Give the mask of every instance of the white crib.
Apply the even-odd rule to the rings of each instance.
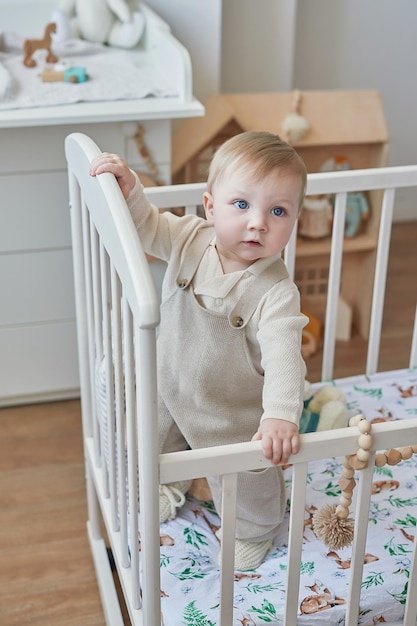
[[[417,166],[308,175],[308,194],[336,193],[325,324],[322,381],[331,381],[335,349],[337,307],[343,261],[344,220],[347,191],[384,190],[366,370],[352,379],[334,381],[344,392],[351,408],[358,408],[372,424],[373,445],[368,467],[358,472],[352,512],[355,522],[354,544],[336,554],[315,538],[308,513],[322,502],[337,502],[334,484],[339,475],[340,459],[358,450],[358,429],[354,427],[302,435],[301,453],[292,458],[287,477],[289,493],[288,529],[258,571],[240,575],[233,570],[236,472],[266,466],[258,441],[158,456],[157,418],[156,333],[159,320],[159,300],[147,261],[118,185],[110,173],[93,179],[88,173],[90,161],[100,150],[87,136],[75,133],[67,137],[65,147],[69,173],[79,357],[88,500],[88,532],[107,624],[117,626],[124,624],[114,578],[117,574],[132,624],[145,626],[194,624],[227,626],[273,624],[300,625],[388,623],[392,625],[415,626],[417,613],[416,521],[417,515],[417,453],[395,466],[374,470],[375,452],[417,444],[417,332],[415,324],[409,358],[400,371],[377,373],[378,357],[392,216],[397,188],[417,185]],[[213,534],[219,519],[210,507],[191,498],[177,519],[159,527],[158,484],[210,475],[223,475],[222,548]],[[201,203],[204,184],[193,184],[148,189],[149,198],[160,208],[184,206],[191,212]],[[285,253],[287,267],[293,273],[296,244],[295,234]],[[381,412],[381,405],[390,419],[373,421]],[[109,556],[111,550],[116,572],[112,572]]]

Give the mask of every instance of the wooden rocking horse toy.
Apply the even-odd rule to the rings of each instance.
[[[50,63],[56,63],[59,59],[51,52],[52,34],[56,32],[56,23],[49,23],[45,28],[43,39],[26,39],[23,44],[23,64],[27,67],[36,67],[36,62],[32,57],[32,56],[36,50],[45,49],[47,50],[46,62]]]

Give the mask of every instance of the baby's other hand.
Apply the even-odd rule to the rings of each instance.
[[[136,182],[135,176],[123,159],[118,155],[105,152],[93,159],[90,165],[90,175],[93,176],[99,175],[106,172],[111,173],[115,176],[125,199],[127,199],[130,193],[134,187]]]
[[[251,441],[261,440],[263,455],[275,465],[287,463],[290,455],[298,453],[299,449],[299,433],[297,425],[289,421],[279,419],[269,418],[262,421],[257,432],[253,437]]]

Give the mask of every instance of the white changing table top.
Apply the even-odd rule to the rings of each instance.
[[[156,119],[173,119],[204,115],[204,106],[192,96],[192,69],[188,51],[173,36],[168,25],[144,3],[140,2],[139,6],[145,17],[146,23],[145,32],[137,48],[131,51],[132,57],[156,72],[175,88],[176,96],[160,97],[153,96],[135,100],[122,100],[91,102],[80,102],[55,106],[8,109],[0,111],[0,128],[42,126],[104,122],[132,121]],[[40,37],[58,4],[50,0],[0,0],[0,31],[11,31],[27,37]]]

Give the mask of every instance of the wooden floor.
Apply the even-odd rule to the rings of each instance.
[[[104,626],[104,619],[86,535],[86,513],[83,460],[79,401],[73,401],[0,409],[0,625],[5,626]],[[411,284],[415,293],[417,270],[417,223],[396,225],[393,232],[393,250],[394,262],[390,265],[387,289],[389,304],[384,314],[388,325],[382,344],[382,360],[383,370],[406,366],[406,346],[411,336],[406,327],[415,312],[415,302],[408,296]],[[364,342],[356,335],[348,344],[340,344],[337,355],[337,376],[347,375],[364,366]],[[318,380],[320,364],[317,355],[308,360],[309,380]]]

